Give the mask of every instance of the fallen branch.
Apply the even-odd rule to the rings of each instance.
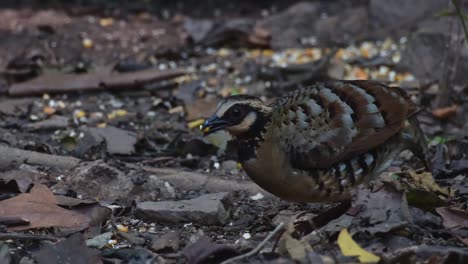
[[[4,146],[0,146],[0,169],[4,169],[16,164],[21,164],[25,163],[28,164],[41,165],[66,170],[71,169],[77,166],[82,160],[72,157],[68,156],[63,156],[53,155],[37,152],[25,150],[18,149]]]
[[[260,193],[270,196],[273,196],[268,193],[252,182],[241,182],[221,179],[211,176],[193,172],[175,170],[166,168],[143,167],[144,170],[154,173],[160,180],[168,182],[177,188],[185,190],[191,190],[202,189],[211,192],[245,191],[253,195]]]
[[[34,95],[46,93],[60,93],[84,91],[111,90],[129,88],[140,88],[147,84],[171,79],[186,74],[181,70],[169,70],[163,71],[156,69],[148,69],[135,72],[125,73],[99,72],[84,74],[68,74],[57,72],[51,72],[45,73],[38,77],[29,81],[12,85],[9,89],[9,94],[17,96]]]
[[[282,229],[283,231],[284,224],[282,221],[263,241],[252,250],[246,253],[229,259],[222,262],[221,264],[225,264],[232,263],[248,258],[257,254],[265,247],[266,243],[272,239],[275,234],[279,233]]]
[[[38,241],[45,240],[54,242],[58,241],[58,238],[52,236],[44,235],[25,234],[19,233],[0,233],[0,241],[5,240],[11,239],[16,240],[29,240]]]

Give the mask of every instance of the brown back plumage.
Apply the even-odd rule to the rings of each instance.
[[[416,107],[408,98],[402,89],[394,87],[389,87],[373,81],[330,81],[299,90],[279,99],[273,104],[272,125],[271,129],[275,129],[274,135],[278,137],[282,149],[289,154],[293,167],[305,170],[317,168],[326,168],[340,161],[347,160],[373,149],[382,144],[402,130],[408,117],[416,111]]]

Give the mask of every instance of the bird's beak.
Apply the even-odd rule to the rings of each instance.
[[[231,124],[228,122],[219,118],[218,116],[214,115],[209,118],[200,126],[200,130],[203,132],[204,136],[205,136],[217,131],[222,130],[230,126]]]

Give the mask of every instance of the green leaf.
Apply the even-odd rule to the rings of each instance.
[[[423,190],[414,189],[406,193],[407,200],[409,205],[419,208],[425,211],[432,211],[434,208],[438,207],[443,206],[446,204],[436,193]]]

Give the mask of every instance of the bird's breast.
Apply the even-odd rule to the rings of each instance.
[[[328,168],[320,168],[308,170],[304,170],[296,169],[291,166],[290,157],[277,144],[265,142],[256,149],[255,157],[242,162],[243,168],[251,179],[261,187],[267,191],[285,200],[296,202],[329,202],[349,199],[351,194],[357,185],[370,179],[379,174],[389,166],[391,160],[401,151],[400,147],[391,140],[390,141],[376,149],[354,157],[345,161],[339,162]]]

